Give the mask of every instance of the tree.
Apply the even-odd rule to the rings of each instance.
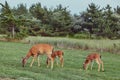
[[[104,10],[103,19],[104,17],[104,24],[103,22],[104,28],[104,36],[107,36],[109,38],[114,38],[115,37],[118,30],[118,24],[117,24],[119,19],[113,15],[113,11],[111,9],[110,5],[107,5]]]
[[[50,18],[50,24],[53,28],[53,31],[56,32],[63,32],[64,33],[69,31],[70,30],[70,26],[72,22],[71,16],[69,11],[67,11],[67,7],[63,8],[62,5],[58,5],[57,8],[54,9],[52,14]]]
[[[2,7],[0,18],[1,19],[0,23],[2,24],[0,25],[4,27],[5,34],[6,33],[10,39],[15,39],[16,38],[20,39],[26,36],[27,35],[20,34],[23,32],[24,34],[25,31],[23,30],[27,30],[25,28],[23,29],[22,30],[20,26],[22,26],[20,25],[24,26],[24,23],[28,21],[30,21],[23,17],[22,18],[18,17],[14,12],[13,14],[12,8],[11,10],[7,2],[5,2],[5,5],[1,3],[0,4]],[[21,14],[22,16],[22,13]]]
[[[30,8],[29,10],[33,16],[39,20],[41,20],[42,25],[41,28],[42,29],[44,29],[44,32],[49,33],[53,32],[54,33],[55,32],[60,33],[61,31],[61,33],[66,31],[67,29],[68,31],[68,28],[71,23],[71,19],[70,12],[66,10],[68,9],[66,7],[64,8],[63,9],[62,5],[58,5],[57,8],[53,9],[54,10],[50,9],[49,10],[45,7],[42,8],[40,3],[36,3],[38,4],[33,4]]]
[[[14,38],[15,32],[15,25],[16,27],[15,20],[16,22],[14,15],[13,15],[7,2],[8,1],[5,1],[5,5],[4,6],[1,2],[0,4],[3,8],[2,7],[1,19],[2,23],[6,26],[9,26],[9,28],[12,33],[12,38]],[[10,34],[10,36],[11,36],[11,35]]]
[[[114,8],[115,13],[119,14],[120,16],[120,7],[118,5],[117,8]]]
[[[22,4],[18,4],[16,9],[16,7],[15,6],[12,10],[12,11],[16,17],[17,14],[18,15],[27,15],[28,13],[28,9],[27,11],[26,5]]]
[[[43,17],[45,13],[44,9],[41,7],[41,3],[35,3],[37,4],[33,4],[29,9],[29,10],[33,17],[34,17],[42,21],[43,19]]]
[[[86,9],[88,10],[80,14],[82,15],[80,16],[82,20],[81,19],[82,23],[81,21],[82,30],[85,31],[89,31],[90,36],[91,38],[91,34],[97,34],[100,30],[99,26],[100,27],[102,23],[101,20],[102,22],[102,9],[99,9],[101,8],[93,3],[92,3],[87,6],[90,6]]]
[[[81,26],[84,22],[84,18],[81,17],[81,15],[74,14],[74,16],[72,18],[72,25],[71,30],[73,34],[82,32],[83,30],[82,26]]]

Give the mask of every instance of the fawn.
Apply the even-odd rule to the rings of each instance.
[[[63,63],[64,61],[63,57],[64,53],[60,50],[56,51],[54,51],[51,55],[52,59],[53,57],[53,62],[57,56],[58,58],[59,56],[61,67],[63,67]],[[51,59],[47,58],[46,63],[47,63],[47,67],[49,67],[49,64],[50,60]],[[57,64],[58,66],[58,61]]]
[[[100,71],[100,67],[102,63],[102,71],[104,71],[103,62],[101,59],[101,55],[97,53],[92,53],[90,54],[86,57],[85,63],[84,61],[83,66],[83,67],[86,71],[87,70],[90,63],[91,63],[91,70],[92,70],[93,64],[92,62],[95,60],[98,65],[98,71]]]

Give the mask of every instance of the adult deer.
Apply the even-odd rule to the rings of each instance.
[[[64,60],[63,57],[64,54],[63,51],[59,50],[58,51],[54,51],[51,56],[53,58],[53,62],[57,56],[60,60],[61,67],[63,67]],[[47,58],[46,63],[47,63],[47,67],[49,67],[50,60],[51,59]],[[58,66],[58,61],[57,64]]]
[[[38,58],[38,66],[40,66],[39,58],[39,54],[40,55],[46,54],[47,56],[51,61],[51,70],[53,67],[53,57],[52,59],[51,55],[53,51],[53,46],[52,46],[48,44],[37,44],[33,46],[32,46],[25,57],[22,59],[22,66],[24,67],[26,63],[26,62],[29,58],[29,57],[33,56],[32,62],[31,62],[30,66],[31,68],[33,64],[35,59]]]
[[[90,54],[86,57],[85,63],[84,61],[83,66],[83,67],[86,71],[87,70],[90,63],[91,63],[91,70],[92,70],[93,64],[92,62],[95,60],[98,65],[98,71],[100,71],[100,67],[102,63],[102,71],[104,71],[103,62],[101,59],[101,55],[97,53],[92,53]]]

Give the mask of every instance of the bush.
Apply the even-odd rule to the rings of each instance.
[[[28,36],[26,35],[28,34],[22,33],[17,33],[15,37],[15,39],[21,40],[22,39]]]
[[[88,34],[76,34],[72,37],[79,39],[88,39],[89,38]]]

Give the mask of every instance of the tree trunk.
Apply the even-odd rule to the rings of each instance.
[[[15,29],[13,25],[12,30],[12,37],[14,40],[15,33]]]

